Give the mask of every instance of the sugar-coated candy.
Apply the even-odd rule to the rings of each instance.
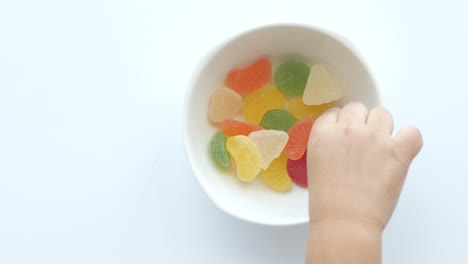
[[[283,109],[286,103],[286,97],[275,87],[271,85],[267,85],[258,90],[255,91],[244,98],[242,109],[243,116],[245,121],[249,123],[255,124],[259,124],[264,114],[268,111],[274,109]]]
[[[299,186],[306,188],[308,187],[307,168],[307,153],[303,153],[305,154],[300,158],[301,159],[295,160],[288,159],[287,164],[287,171],[289,176],[293,182]]]
[[[289,139],[285,147],[284,151],[287,157],[292,160],[297,160],[301,158],[304,154],[307,147],[310,134],[314,121],[315,120],[310,119],[306,119],[308,120],[303,120],[299,121],[290,128],[288,132]]]
[[[291,98],[287,103],[287,110],[291,112],[292,115],[296,118],[300,120],[305,119],[316,119],[324,112],[332,107],[332,103],[328,103],[319,105],[305,105],[303,102],[303,98]]]
[[[261,130],[250,133],[248,137],[255,142],[260,153],[262,160],[262,169],[266,170],[272,161],[280,155],[288,141],[288,135],[285,131],[271,130]]]
[[[266,129],[281,130],[286,132],[288,131],[290,127],[292,127],[297,120],[294,117],[289,111],[280,109],[275,109],[269,111],[265,113],[260,124],[260,126]]]
[[[268,169],[260,171],[261,178],[266,185],[273,190],[281,192],[285,192],[290,190],[292,186],[292,182],[289,176],[286,168],[287,164],[287,158],[283,153],[279,157],[272,161]]]
[[[334,78],[330,74],[326,67],[321,64],[314,64],[311,69],[303,96],[303,100],[304,104],[309,105],[318,105],[331,102],[340,99],[343,95],[343,91]]]
[[[231,164],[231,160],[230,155],[227,150],[226,145],[227,138],[226,137],[221,131],[217,131],[214,135],[211,140],[210,145],[210,150],[211,156],[216,165],[222,168],[228,168]]]
[[[230,119],[235,117],[240,111],[242,107],[243,101],[241,96],[231,89],[224,87],[215,90],[212,95],[210,101],[208,114],[211,121],[218,123],[226,119]]]
[[[309,76],[310,68],[308,65],[298,60],[288,60],[280,64],[274,75],[274,82],[278,89],[284,94],[288,96],[303,96],[304,90],[306,86],[307,80]]]
[[[235,161],[237,173],[237,175],[241,181],[250,181],[254,179],[259,173],[261,169],[262,163],[261,157],[258,149],[255,143],[251,139],[246,136],[242,135],[230,137],[227,140],[226,145],[227,149]]]
[[[244,68],[238,68],[231,71],[228,75],[226,79],[226,83],[228,87],[232,89],[241,95],[245,95],[254,91],[260,88],[266,84],[270,80],[272,72],[271,68],[271,64],[268,58],[264,57],[257,60],[257,61],[252,64]]]
[[[229,137],[231,136],[242,135],[248,136],[251,132],[256,131],[264,129],[263,128],[259,126],[246,123],[241,121],[230,119],[226,119],[221,122],[221,123],[220,127],[224,134]]]

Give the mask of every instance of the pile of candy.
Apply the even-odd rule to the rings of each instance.
[[[272,68],[270,60],[265,57],[259,59],[247,67],[234,69],[229,73],[225,81],[226,87],[216,89],[212,94],[208,112],[209,118],[220,128],[211,140],[210,147],[211,156],[218,167],[226,169],[234,162],[238,178],[242,181],[251,181],[259,175],[265,184],[273,190],[282,192],[290,190],[293,182],[302,187],[307,187],[307,176],[306,157],[309,135],[315,119],[330,107],[332,102],[341,98],[342,91],[323,64],[315,64],[310,66],[299,60],[290,59],[281,63],[276,70],[272,79]],[[235,120],[241,111],[243,120]]]

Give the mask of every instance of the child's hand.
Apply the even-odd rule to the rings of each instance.
[[[340,109],[331,109],[316,120],[312,130],[308,146],[309,203],[311,232],[311,240],[320,245],[320,233],[329,240],[334,236],[348,236],[349,243],[358,242],[361,235],[367,238],[370,245],[378,244],[383,229],[388,222],[397,203],[410,163],[422,147],[422,140],[419,130],[413,127],[405,127],[392,139],[393,122],[391,114],[383,108],[376,108],[370,111],[361,103],[351,103]],[[376,263],[361,259],[356,263]],[[336,233],[330,236],[326,229]]]
[[[410,164],[422,146],[422,139],[418,130],[413,127],[405,127],[392,139],[393,122],[391,114],[383,108],[375,108],[369,112],[365,106],[359,103],[350,103],[341,110],[333,109],[325,113],[315,122],[311,135],[308,147],[308,169],[310,192],[310,219],[311,223],[329,220],[342,220],[359,221],[366,224],[374,225],[383,229],[389,220],[397,202]]]

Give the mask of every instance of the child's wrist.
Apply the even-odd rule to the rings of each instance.
[[[325,219],[323,220],[310,222],[309,229],[312,233],[313,231],[330,232],[338,231],[342,232],[351,233],[355,236],[362,236],[363,239],[368,238],[381,239],[383,230],[380,226],[362,221],[346,219]]]
[[[326,217],[328,218],[318,219],[313,219],[309,222],[309,226],[312,227],[319,226],[326,227],[334,225],[340,225],[351,226],[359,228],[368,229],[369,231],[382,233],[383,232],[383,228],[379,223],[372,221],[366,221],[362,219],[355,219],[351,217],[342,218],[334,217]]]
[[[344,263],[355,264],[368,263],[370,264],[381,263],[381,251],[382,229],[377,226],[358,221],[333,219],[331,220],[325,220],[317,222],[311,222],[309,228],[309,238],[307,259],[308,257],[308,263],[322,262],[320,263]]]

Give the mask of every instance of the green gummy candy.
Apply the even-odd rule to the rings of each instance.
[[[274,75],[274,82],[276,86],[281,92],[287,96],[302,96],[309,76],[310,71],[310,67],[306,64],[300,61],[296,60],[288,60],[280,64]]]
[[[230,154],[228,152],[226,146],[227,137],[220,131],[218,131],[212,138],[209,146],[210,150],[211,156],[216,165],[222,168],[227,168],[230,166],[231,162]]]
[[[297,121],[294,117],[289,111],[285,110],[284,110],[274,109],[276,110],[271,110],[265,113],[260,124],[263,128],[267,129],[280,130],[287,132],[296,122]]]

